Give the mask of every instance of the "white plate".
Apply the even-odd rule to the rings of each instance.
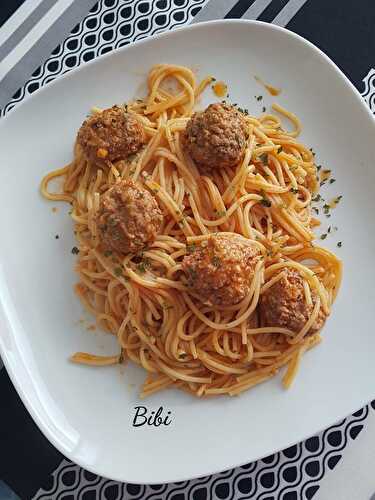
[[[192,26],[147,40],[107,55],[68,74],[30,98],[0,124],[1,152],[0,193],[1,204],[0,287],[1,309],[0,313],[1,353],[11,378],[33,418],[47,437],[63,454],[87,469],[117,480],[148,483],[175,481],[212,473],[248,462],[304,439],[363,405],[375,395],[375,334],[373,327],[375,296],[375,234],[373,227],[375,208],[375,121],[356,90],[328,58],[305,40],[283,29],[259,22],[221,21]],[[71,288],[75,283],[72,226],[65,207],[52,214],[52,204],[42,200],[38,193],[39,180],[48,171],[70,160],[76,131],[92,105],[105,107],[132,97],[143,90],[146,73],[152,65],[161,62],[184,64],[199,69],[201,75],[212,74],[228,83],[230,99],[258,115],[263,104],[255,99],[255,95],[263,94],[266,105],[273,101],[252,77],[256,75],[283,89],[277,101],[299,115],[304,127],[302,139],[318,152],[318,161],[334,171],[337,182],[330,187],[332,194],[343,194],[343,201],[329,222],[339,227],[339,233],[325,242],[334,249],[338,239],[344,242],[338,252],[344,261],[344,282],[332,315],[324,329],[324,342],[304,357],[299,375],[289,391],[282,390],[280,376],[238,397],[198,400],[176,390],[162,392],[141,403],[136,394],[145,374],[138,368],[127,366],[123,375],[117,367],[91,368],[69,364],[67,357],[76,350],[117,353],[116,339],[105,334],[88,332],[78,321],[83,311]],[[172,412],[172,424],[167,427],[132,427],[134,407],[143,403],[151,410],[161,406]]]

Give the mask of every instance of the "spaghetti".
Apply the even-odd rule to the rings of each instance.
[[[148,396],[167,387],[180,388],[199,397],[223,394],[236,395],[272,377],[285,365],[284,386],[289,387],[296,373],[303,353],[321,341],[319,333],[307,334],[322,308],[327,316],[339,289],[342,271],[341,262],[334,254],[313,244],[313,228],[320,223],[313,217],[311,208],[312,198],[318,191],[317,171],[311,151],[296,140],[302,127],[297,117],[277,104],[273,110],[289,121],[293,127],[289,132],[284,129],[279,118],[273,114],[264,114],[258,118],[245,114],[248,136],[245,152],[237,167],[217,170],[210,175],[202,175],[183,147],[182,136],[198,99],[212,78],[206,78],[198,84],[194,74],[189,68],[173,65],[156,65],[148,75],[148,97],[126,104],[127,112],[135,115],[144,128],[147,143],[139,153],[99,168],[86,158],[80,145],[76,143],[72,163],[46,174],[41,184],[42,195],[47,199],[69,202],[79,248],[76,270],[80,278],[75,290],[85,307],[94,315],[99,326],[117,336],[121,351],[119,355],[109,357],[78,353],[71,356],[74,362],[98,366],[122,363],[128,358],[148,371],[140,396]],[[261,255],[255,267],[248,295],[236,305],[220,307],[201,302],[190,290],[182,271],[182,259],[213,234],[220,235],[239,235],[256,246]],[[163,213],[162,227],[154,242],[140,254],[123,255],[102,250],[96,222],[101,196],[112,186],[125,178],[140,183],[154,195]],[[300,332],[278,326],[260,325],[257,316],[259,303],[263,295],[282,278],[286,269],[294,269],[302,277],[306,303],[310,305],[311,314]],[[49,182],[56,178],[63,178],[62,192],[49,191]]]

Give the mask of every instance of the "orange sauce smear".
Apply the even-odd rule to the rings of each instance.
[[[220,98],[225,97],[227,94],[227,90],[228,90],[227,86],[224,82],[220,81],[217,81],[212,87],[213,90],[216,96]]]
[[[270,95],[274,96],[278,96],[281,92],[281,89],[265,83],[260,77],[256,76],[254,77],[257,82],[264,86],[267,91],[268,91]]]

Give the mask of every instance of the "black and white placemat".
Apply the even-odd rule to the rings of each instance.
[[[100,55],[139,39],[193,22],[222,18],[238,18],[257,19],[284,26],[312,41],[332,58],[355,85],[375,114],[375,0],[329,0],[102,0],[98,2],[87,0],[1,0],[0,5],[0,24],[10,18],[0,30],[0,100],[1,116],[5,115],[28,95],[69,70]],[[266,500],[286,500],[319,499],[319,488],[327,474],[338,474],[336,466],[349,455],[355,441],[369,422],[375,419],[375,401],[325,431],[283,451],[244,466],[210,476],[180,483],[153,486],[117,483],[85,471],[65,458],[47,441],[34,424],[16,393],[0,361],[0,500],[32,499],[39,500],[97,500],[238,500],[243,499]],[[332,499],[337,499],[332,489]]]

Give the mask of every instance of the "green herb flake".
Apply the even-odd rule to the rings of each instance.
[[[341,241],[337,243],[337,247],[341,248],[342,246],[342,242]]]
[[[327,233],[325,233],[321,235],[320,239],[322,240],[326,239],[327,235]]]
[[[264,105],[262,108],[262,112],[265,113],[266,112],[266,108]]]
[[[283,149],[282,146],[279,146],[278,151],[277,149],[277,154],[280,154],[281,153]]]
[[[79,253],[79,249],[75,246],[74,246],[71,251],[72,254],[74,255],[78,255]]]
[[[329,180],[330,185],[331,183],[332,185],[335,181],[336,183],[336,179],[332,178]]]
[[[189,277],[190,280],[195,280],[198,276],[198,274],[196,270],[192,268],[188,268],[187,270]]]
[[[317,214],[319,214],[319,209],[315,207],[312,207],[312,210]]]
[[[196,249],[196,244],[192,243],[193,244],[186,245],[186,252],[190,254],[191,253],[193,253]]]
[[[119,356],[119,358],[118,363],[121,364],[124,362],[124,356],[125,358],[124,351],[122,348]]]
[[[266,153],[264,153],[259,156],[259,160],[264,164],[268,164],[268,154]]]
[[[215,208],[215,213],[218,218],[221,218],[225,216],[226,214],[226,210],[216,210]]]
[[[299,192],[298,188],[295,188],[293,186],[290,190],[292,193],[297,194]]]
[[[150,260],[148,258],[144,258],[137,266],[137,270],[142,273],[145,273],[147,268],[149,268],[151,264]]]
[[[116,267],[115,269],[114,267],[114,272],[115,276],[119,277],[120,276],[122,275],[122,269],[120,267]]]
[[[321,200],[321,196],[322,195],[318,194],[313,198],[312,197],[312,201],[315,202],[319,202]]]
[[[316,168],[318,172],[321,170],[322,166],[320,165],[316,165]]]
[[[259,202],[265,207],[271,207],[272,203],[271,202],[267,197],[264,191],[262,189],[261,192],[262,200]]]

